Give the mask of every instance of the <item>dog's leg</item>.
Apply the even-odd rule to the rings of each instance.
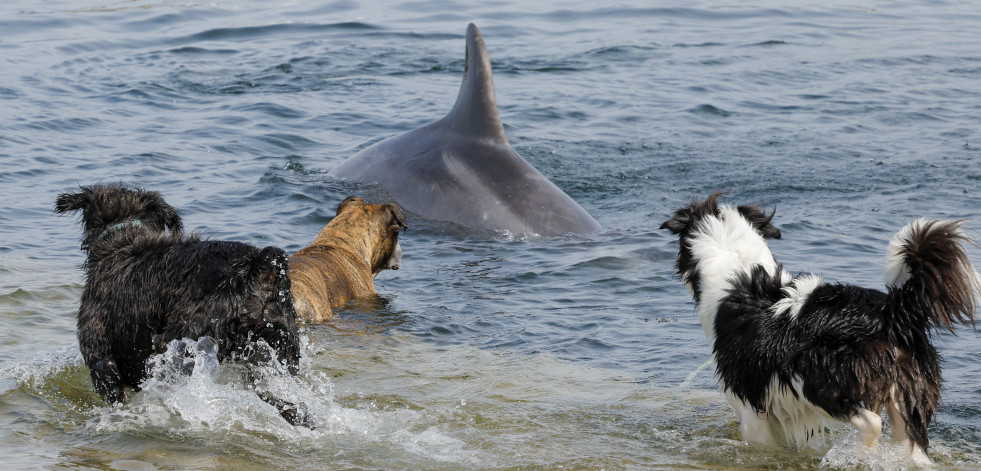
[[[259,397],[263,401],[275,407],[281,416],[292,425],[297,426],[303,426],[310,429],[316,429],[311,414],[310,414],[293,403],[275,396],[266,390],[262,383],[265,373],[256,370],[250,366],[245,370],[246,381]]]
[[[297,405],[275,397],[268,393],[256,390],[257,395],[265,402],[276,407],[282,417],[290,424],[296,426],[302,426],[311,429],[315,429],[315,425],[310,414],[305,411],[300,409]]]
[[[906,430],[907,425],[905,420],[902,415],[897,403],[893,401],[889,401],[886,407],[887,412],[890,419],[893,439],[902,444],[906,449],[910,451],[912,461],[921,466],[930,466],[932,463],[928,456],[911,438]]]
[[[876,439],[881,435],[882,425],[882,419],[880,415],[865,408],[859,408],[857,411],[849,420],[852,426],[858,430],[860,443],[870,448],[874,446]]]
[[[906,431],[906,422],[901,413],[896,403],[891,401],[887,404],[886,408],[891,424],[891,432],[893,439],[910,449],[914,446],[911,439]]]
[[[111,405],[124,402],[125,398],[120,372],[116,364],[112,358],[107,357],[94,362],[89,365],[91,377],[96,390],[101,396],[106,403]]]
[[[740,433],[743,440],[771,447],[778,447],[778,444],[773,436],[768,417],[765,413],[761,414],[757,412],[754,408],[748,405],[727,391],[726,396],[740,420]]]
[[[744,440],[772,447],[777,447],[778,445],[772,433],[769,419],[765,413],[758,413],[751,407],[744,407],[741,416],[740,432]]]

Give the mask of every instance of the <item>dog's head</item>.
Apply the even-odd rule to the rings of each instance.
[[[139,227],[156,232],[170,231],[179,235],[182,231],[182,221],[176,210],[165,201],[159,193],[138,188],[131,188],[118,184],[97,184],[89,186],[82,186],[78,192],[66,192],[58,196],[55,207],[57,214],[80,210],[82,211],[81,221],[83,225],[82,249],[89,251],[92,246],[112,232]]]
[[[688,205],[675,211],[673,217],[662,224],[659,229],[666,229],[685,239],[700,222],[710,217],[720,218],[720,208],[718,202],[721,192],[714,192],[704,201],[694,201]],[[742,205],[735,207],[739,214],[765,239],[780,239],[781,233],[779,229],[770,223],[775,214],[775,210],[768,215],[759,207],[752,205]]]
[[[726,217],[732,217],[737,213],[762,239],[779,239],[781,235],[780,230],[771,224],[775,211],[768,215],[759,207],[751,205],[744,205],[733,208],[719,206],[718,200],[722,193],[716,192],[703,201],[694,201],[688,205],[675,211],[673,217],[661,225],[659,229],[666,229],[679,236],[680,240],[679,252],[675,266],[697,301],[701,298],[701,275],[697,269],[698,261],[692,249],[691,243],[700,231],[704,232],[710,223],[724,221]],[[746,253],[753,253],[752,249]]]
[[[400,230],[404,232],[407,228],[405,212],[396,204],[371,204],[356,196],[350,196],[339,204],[336,216],[329,225],[349,228],[344,232],[363,231],[367,239],[367,248],[373,274],[376,275],[383,270],[388,269],[396,270],[400,268],[402,252],[398,239]]]

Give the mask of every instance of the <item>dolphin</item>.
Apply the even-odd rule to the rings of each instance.
[[[520,156],[510,147],[496,104],[490,60],[482,37],[475,24],[469,24],[466,39],[466,53],[464,77],[455,105],[445,117],[435,122],[373,144],[350,157],[329,172],[332,177],[377,184],[389,193],[404,209],[428,219],[453,222],[471,227],[529,235],[554,236],[568,233],[585,234],[599,231],[600,225],[588,212]]]

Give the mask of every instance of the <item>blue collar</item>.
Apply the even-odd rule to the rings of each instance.
[[[145,225],[139,219],[133,219],[125,222],[118,223],[108,227],[100,234],[99,238],[104,238],[109,232],[127,227],[141,227]]]

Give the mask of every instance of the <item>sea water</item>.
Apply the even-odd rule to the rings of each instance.
[[[690,296],[672,269],[678,241],[657,227],[677,208],[714,190],[727,190],[725,201],[773,206],[783,237],[770,245],[786,267],[864,286],[883,287],[882,260],[889,237],[913,217],[967,218],[976,238],[981,224],[977,187],[981,181],[981,10],[972,1],[886,1],[442,2],[75,0],[39,2],[16,0],[0,3],[0,453],[3,469],[853,469],[907,469],[910,465],[887,435],[874,450],[857,449],[847,428],[807,450],[771,450],[740,441],[737,420],[719,391]],[[481,29],[494,69],[497,103],[513,148],[589,211],[605,228],[598,234],[544,238],[474,230],[409,215],[402,269],[376,278],[377,298],[344,308],[333,322],[304,328],[300,376],[269,385],[311,410],[316,429],[291,427],[252,392],[237,366],[201,361],[188,377],[159,369],[125,405],[107,407],[93,390],[75,338],[75,320],[83,283],[77,218],[52,214],[58,193],[96,182],[124,182],[158,191],[183,215],[186,228],[222,239],[296,251],[311,241],[347,195],[390,201],[377,187],[333,179],[326,173],[349,155],[379,140],[439,119],[452,107],[462,78],[466,26],[472,21]],[[981,469],[981,349],[975,329],[933,336],[944,359],[944,400],[931,429],[931,455],[939,469]]]

